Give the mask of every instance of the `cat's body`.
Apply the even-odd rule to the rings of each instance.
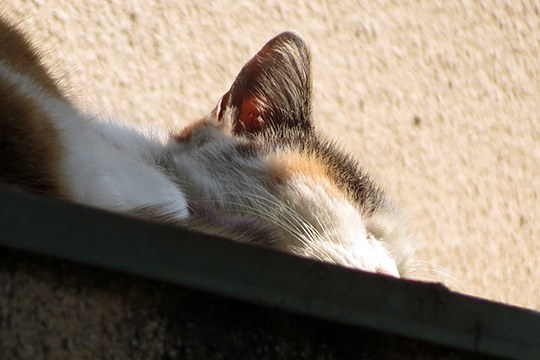
[[[310,55],[302,39],[295,33],[284,33],[271,40],[242,70],[230,89],[211,113],[175,135],[103,120],[83,114],[68,101],[49,76],[22,36],[6,24],[0,23],[0,182],[35,192],[102,208],[180,225],[351,267],[399,276],[405,270],[408,250],[407,234],[400,214],[387,197],[351,158],[316,133],[311,116]]]

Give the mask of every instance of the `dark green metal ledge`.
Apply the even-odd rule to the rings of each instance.
[[[172,227],[143,221],[99,210],[6,189],[0,191],[0,245],[112,269],[213,292],[252,302],[281,308],[341,323],[360,326],[465,350],[472,350],[484,354],[520,359],[540,359],[540,313],[534,311],[492,302],[452,292],[440,285],[407,280],[401,280],[347,269]]]

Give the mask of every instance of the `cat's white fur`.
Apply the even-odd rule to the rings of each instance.
[[[311,245],[304,248],[306,256],[321,259],[333,259],[336,263],[351,267],[355,267],[374,272],[382,272],[396,276],[400,276],[395,262],[381,242],[369,237],[365,224],[360,213],[345,197],[333,196],[329,195],[326,188],[310,177],[299,176],[289,185],[290,189],[284,195],[289,201],[289,205],[302,218],[308,223],[314,224],[315,232],[310,239]]]
[[[148,130],[142,131],[127,124],[121,124],[83,114],[63,99],[56,98],[36,84],[29,77],[14,71],[4,62],[0,62],[0,77],[13,85],[31,102],[42,110],[54,124],[60,137],[63,158],[61,162],[65,189],[70,199],[85,204],[117,211],[128,211],[138,207],[161,206],[181,219],[187,218],[188,214],[187,202],[183,194],[173,182],[155,167],[155,159],[162,155],[169,139],[168,134]]]

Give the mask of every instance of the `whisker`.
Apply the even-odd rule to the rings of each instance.
[[[251,194],[229,193],[222,193],[225,195],[230,195],[246,199],[250,201],[257,200],[257,204],[262,205],[262,209],[266,209],[268,207],[274,206],[274,209],[282,210],[286,214],[291,215],[291,218],[286,218],[295,221],[297,225],[303,226],[305,224],[309,225],[312,229],[307,232],[313,233],[319,231],[310,224],[299,214],[287,205],[281,202],[272,199],[274,195],[270,194],[266,197],[256,194]],[[309,229],[305,228],[306,232]]]
[[[448,285],[452,288],[458,291],[463,292],[465,291],[465,284],[459,279],[455,276],[447,269],[441,266],[430,261],[422,260],[417,260],[413,263],[420,266],[412,268],[411,272],[415,278],[424,279],[430,281],[437,281],[442,282]],[[435,275],[435,277],[431,277],[430,275]]]
[[[308,245],[310,243],[303,238],[303,234],[293,227],[290,226],[279,221],[279,217],[272,216],[268,213],[261,210],[242,203],[222,200],[206,200],[202,199],[199,201],[208,202],[218,202],[224,204],[232,205],[244,208],[243,209],[246,214],[251,215],[262,218],[269,221],[287,232],[293,236],[304,245]]]
[[[322,236],[317,228],[316,228],[309,222],[300,214],[296,211],[286,204],[258,195],[254,194],[250,194],[249,197],[252,198],[254,197],[260,200],[264,201],[259,203],[264,205],[264,202],[266,202],[270,205],[274,205],[281,209],[286,210],[285,214],[291,215],[298,225],[302,226],[304,230],[312,235],[317,237],[322,238]]]

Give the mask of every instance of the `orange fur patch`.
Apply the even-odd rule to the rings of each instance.
[[[295,177],[302,176],[313,179],[315,183],[324,187],[327,193],[340,197],[344,196],[341,190],[330,180],[328,167],[319,159],[315,155],[290,152],[280,154],[273,159],[268,169],[271,180],[275,183],[282,184]]]
[[[289,152],[291,153],[286,153],[280,154],[273,159],[270,168],[270,174],[271,178],[278,182],[286,181],[287,179],[300,174],[315,178],[324,178],[327,174],[327,170],[321,162],[313,156]]]

